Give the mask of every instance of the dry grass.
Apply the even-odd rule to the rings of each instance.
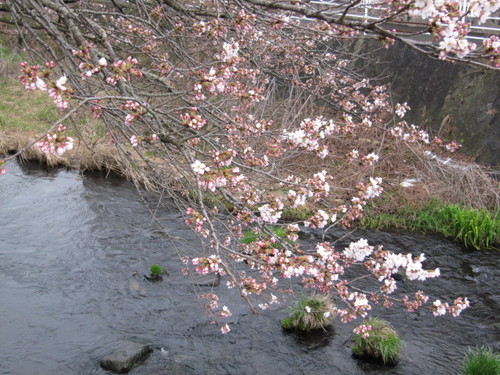
[[[447,204],[460,204],[464,206],[478,209],[485,208],[493,212],[500,204],[499,188],[499,182],[493,178],[491,172],[488,168],[474,163],[462,155],[445,153],[442,157],[436,155],[440,150],[433,149],[431,154],[420,145],[399,143],[392,140],[394,145],[386,150],[379,167],[384,173],[386,193],[383,198],[374,201],[372,208],[379,212],[391,213],[403,206],[408,207],[419,207],[431,201],[437,201]],[[414,180],[414,186],[404,187],[400,184],[406,180]]]
[[[20,151],[18,157],[22,160],[26,161],[31,160],[37,160],[45,163],[50,166],[54,166],[58,165],[71,167],[71,158],[69,157],[62,158],[55,155],[44,154],[38,147],[29,145],[39,136],[29,132],[16,132],[12,130],[0,132],[0,155],[6,155],[16,153]]]
[[[370,205],[373,213],[394,213],[402,207],[419,207],[431,201],[435,200],[448,204],[458,204],[477,209],[485,208],[492,211],[500,205],[499,182],[493,178],[490,170],[486,167],[476,164],[463,155],[450,153],[438,147],[425,147],[415,144],[408,144],[389,136],[383,136],[382,130],[372,128],[363,130],[352,136],[344,135],[334,136],[328,141],[331,153],[326,159],[319,161],[314,155],[299,153],[283,162],[283,167],[296,174],[309,174],[314,171],[326,170],[335,178],[332,182],[332,199],[341,201],[349,198],[355,191],[354,187],[356,183],[366,181],[371,175],[383,177],[385,191],[381,198],[374,199]],[[355,148],[362,154],[377,153],[381,159],[373,167],[361,165],[358,161],[348,162],[344,156]],[[414,186],[404,187],[400,184],[406,180],[415,180]]]
[[[446,204],[458,204],[478,209],[485,208],[492,211],[499,206],[499,183],[493,178],[488,168],[475,164],[472,160],[461,154],[452,154],[437,146],[430,147],[401,141],[387,134],[384,129],[372,127],[357,130],[352,134],[338,134],[330,137],[327,141],[330,151],[329,157],[321,160],[311,153],[299,152],[293,153],[281,160],[272,173],[285,178],[290,174],[308,176],[317,171],[326,170],[334,177],[331,190],[333,203],[348,200],[355,191],[354,186],[359,182],[365,181],[371,176],[383,176],[385,193],[383,197],[373,201],[372,208],[374,213],[392,213],[403,207],[419,207],[433,200],[437,200]],[[322,115],[328,118],[336,118],[336,113],[329,109],[298,97],[295,101],[283,100],[276,98],[269,98],[271,102],[263,103],[261,111],[264,116],[276,119],[274,125],[277,137],[287,125],[308,117],[312,118]],[[373,167],[346,160],[346,155],[355,148],[362,156],[372,152],[379,155],[380,161]],[[406,180],[414,180],[418,182],[412,187],[404,187],[399,184]],[[433,155],[439,157],[430,157],[425,151],[431,151]],[[453,159],[445,163],[448,158]]]
[[[278,177],[286,177],[290,174],[307,176],[324,169],[334,176],[330,204],[341,203],[355,193],[354,184],[367,180],[372,175],[383,177],[386,194],[372,203],[371,208],[374,213],[391,213],[402,207],[418,207],[432,200],[438,200],[444,203],[461,204],[468,207],[493,209],[499,205],[499,183],[490,177],[488,170],[465,159],[443,163],[449,155],[433,159],[427,156],[423,148],[415,144],[406,144],[384,134],[384,129],[369,128],[358,131],[354,134],[333,135],[327,142],[332,153],[324,160],[303,152],[296,152],[278,161],[269,174]],[[159,180],[174,181],[181,176],[186,179],[186,165],[176,165],[180,159],[174,155],[162,159],[149,156],[143,157],[131,151],[129,145],[123,145],[124,152],[118,152],[106,139],[107,128],[99,121],[89,118],[87,114],[77,113],[74,130],[69,133],[80,140],[73,151],[64,157],[48,156],[33,147],[23,150],[21,157],[25,159],[37,159],[52,164],[58,164],[88,170],[99,170],[103,169],[116,171],[153,189]],[[44,93],[27,92],[15,79],[22,56],[10,53],[11,49],[0,45],[0,107],[0,154],[21,149],[42,135],[61,115]],[[304,118],[322,115],[333,119],[337,115],[329,108],[315,104],[294,92],[294,100],[284,100],[277,94],[268,98],[257,111],[256,117],[274,118],[275,137],[279,138],[283,128]],[[362,154],[373,152],[379,154],[380,160],[374,167],[364,166],[357,162],[347,162],[345,155],[355,148]],[[251,179],[259,184],[272,187],[273,182],[278,195],[281,187],[266,176],[248,172]],[[407,179],[413,179],[419,182],[411,187],[401,187],[400,183]],[[265,147],[261,140],[256,139],[254,147],[261,150]],[[143,173],[145,169],[154,168],[154,173]],[[440,151],[432,149],[437,155]]]

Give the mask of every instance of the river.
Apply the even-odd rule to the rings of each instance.
[[[468,346],[488,345],[497,350],[500,325],[498,283],[499,278],[498,253],[467,251],[447,240],[432,236],[357,231],[350,238],[367,238],[372,245],[384,244],[386,248],[401,252],[425,253],[428,257],[427,268],[440,267],[442,276],[416,286],[401,284],[405,292],[421,287],[433,297],[447,299],[467,295],[472,305],[459,318],[443,317],[434,318],[428,311],[412,312],[379,310],[375,314],[390,321],[405,340],[403,359],[394,367],[381,366],[354,359],[350,353],[350,334],[357,323],[345,324],[335,321],[332,329],[320,335],[299,336],[282,332],[279,321],[288,314],[284,305],[253,316],[235,294],[220,286],[217,291],[232,309],[233,315],[229,320],[232,332],[222,336],[218,327],[210,324],[196,295],[197,290],[189,279],[182,275],[177,253],[198,245],[196,238],[184,224],[179,213],[165,206],[157,216],[171,235],[183,239],[173,243],[152,222],[150,213],[131,184],[115,176],[82,175],[74,171],[42,168],[37,164],[10,164],[6,174],[0,178],[0,375],[63,374],[107,374],[99,366],[99,359],[126,339],[148,343],[155,349],[147,362],[131,371],[131,375],[162,374],[312,374],[398,374],[402,375],[455,374]],[[142,278],[152,264],[160,264],[170,272],[162,283],[150,283]],[[344,233],[336,229],[331,235],[332,240]],[[307,241],[314,243],[316,234],[309,232]]]

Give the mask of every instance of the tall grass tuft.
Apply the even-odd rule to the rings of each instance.
[[[467,247],[472,247],[478,250],[482,248],[493,248],[500,240],[500,219],[497,213],[491,214],[485,209],[478,210],[464,207],[456,204],[444,205],[431,206],[423,210],[417,212],[414,221],[416,227],[443,234],[444,236],[453,238],[461,242]]]
[[[460,375],[500,375],[500,355],[493,352],[490,348],[484,347],[477,348],[472,348],[466,353]]]
[[[163,279],[163,274],[167,273],[162,266],[155,264],[150,267],[150,274],[148,275],[144,275],[145,279],[149,281],[154,282],[162,281]]]
[[[300,298],[292,309],[290,316],[282,320],[281,324],[284,329],[288,330],[292,330],[294,329],[307,332],[319,329],[325,329],[335,317],[335,306],[330,297],[326,295],[322,295],[314,294],[313,296]]]
[[[386,364],[394,364],[399,358],[403,344],[403,340],[398,335],[396,331],[391,327],[387,321],[377,318],[371,317],[363,324],[370,326],[372,328],[369,332],[369,336],[364,338],[362,334],[354,334],[354,346],[351,348],[354,355],[362,357],[368,357]]]
[[[422,208],[411,211],[405,208],[394,214],[387,214],[371,215],[368,213],[361,221],[361,227],[369,229],[398,229],[415,230],[427,232],[436,232],[460,242],[466,247],[475,248],[476,250],[485,249],[499,249],[500,245],[500,211],[498,210],[492,213],[485,209],[480,209],[467,208],[458,204],[441,204],[434,201]]]

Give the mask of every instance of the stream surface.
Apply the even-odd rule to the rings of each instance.
[[[472,304],[458,319],[450,316],[434,318],[428,309],[409,314],[401,309],[374,311],[376,315],[388,320],[405,340],[403,359],[391,368],[352,358],[350,335],[357,322],[343,324],[338,321],[325,333],[303,336],[283,332],[279,322],[289,313],[284,305],[253,316],[238,296],[221,285],[214,289],[234,313],[228,320],[232,332],[222,336],[218,326],[209,323],[191,280],[183,275],[177,253],[198,244],[197,239],[184,224],[180,213],[162,208],[157,217],[172,235],[183,239],[174,246],[152,221],[150,213],[132,185],[116,177],[84,176],[72,171],[42,168],[35,164],[10,164],[0,182],[0,375],[39,375],[108,374],[99,367],[99,360],[126,339],[150,344],[155,350],[145,363],[131,371],[131,375],[162,374],[311,374],[375,374],[426,375],[455,374],[468,347],[487,345],[499,351],[500,309],[498,252],[472,252],[442,238],[423,235],[357,231],[351,235],[351,239],[367,238],[372,245],[383,244],[385,248],[398,252],[427,255],[426,268],[440,267],[442,277],[421,283],[398,282],[400,290],[411,294],[421,288],[432,297],[450,301],[459,296],[467,296]],[[160,264],[170,272],[162,283],[150,283],[142,277],[152,264]],[[318,237],[312,232],[304,234],[312,247]],[[344,235],[343,231],[335,230],[328,236],[332,240]]]

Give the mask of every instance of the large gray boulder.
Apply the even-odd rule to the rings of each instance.
[[[135,342],[124,342],[115,350],[100,361],[100,365],[103,369],[118,373],[127,373],[135,366],[147,359],[152,350],[148,345]]]

